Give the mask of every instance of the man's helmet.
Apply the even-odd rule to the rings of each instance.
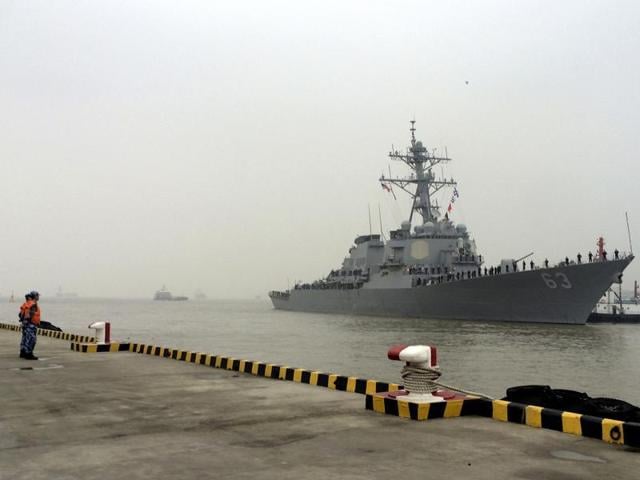
[[[39,293],[36,291],[31,291],[29,294],[31,297],[32,298],[36,300],[39,299]]]

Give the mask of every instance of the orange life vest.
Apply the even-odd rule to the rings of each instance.
[[[41,316],[39,307],[36,302],[32,300],[28,300],[22,305],[20,309],[21,319],[28,321],[36,326],[40,324],[40,316]]]
[[[25,319],[26,315],[26,313],[29,309],[31,300],[29,300],[24,303],[23,303],[20,308],[19,318],[21,321]]]
[[[32,315],[31,320],[31,321],[34,325],[38,326],[40,325],[40,321],[41,313],[38,304],[34,302],[34,303],[31,308]]]

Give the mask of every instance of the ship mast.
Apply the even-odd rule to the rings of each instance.
[[[430,152],[423,145],[421,141],[417,141],[415,137],[415,120],[411,120],[411,145],[404,154],[396,150],[389,153],[391,159],[404,162],[414,172],[407,177],[389,178],[383,176],[378,180],[383,184],[392,184],[403,190],[412,197],[412,204],[409,221],[412,222],[414,211],[422,216],[422,223],[433,222],[435,223],[440,215],[440,208],[434,196],[440,190],[446,186],[457,186],[455,180],[437,179],[432,168],[441,163],[452,161],[447,157],[439,157],[435,155],[435,151]]]

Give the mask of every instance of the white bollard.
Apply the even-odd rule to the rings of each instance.
[[[110,322],[93,322],[88,328],[95,330],[96,343],[101,344],[106,344],[110,343]]]
[[[440,376],[440,372],[435,372],[438,368],[436,347],[423,345],[416,345],[412,346],[402,345],[394,345],[388,351],[388,358],[392,360],[400,360],[406,362],[403,372],[403,378],[405,382],[405,389],[408,393],[405,399],[415,402],[422,403],[432,403],[445,401],[442,397],[428,393],[429,385],[435,390],[435,386],[430,382],[431,378],[436,379]],[[409,372],[405,373],[406,370],[413,370]]]

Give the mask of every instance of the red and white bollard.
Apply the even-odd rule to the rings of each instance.
[[[95,333],[96,343],[101,344],[110,344],[110,322],[95,322],[90,324],[88,328],[95,329]]]
[[[403,379],[404,387],[408,394],[405,399],[418,403],[432,403],[445,401],[443,397],[434,395],[438,387],[433,382],[439,378],[441,374],[438,369],[437,354],[437,350],[435,346],[419,345],[408,346],[406,345],[393,345],[388,351],[388,358],[392,360],[406,361],[401,374]]]

